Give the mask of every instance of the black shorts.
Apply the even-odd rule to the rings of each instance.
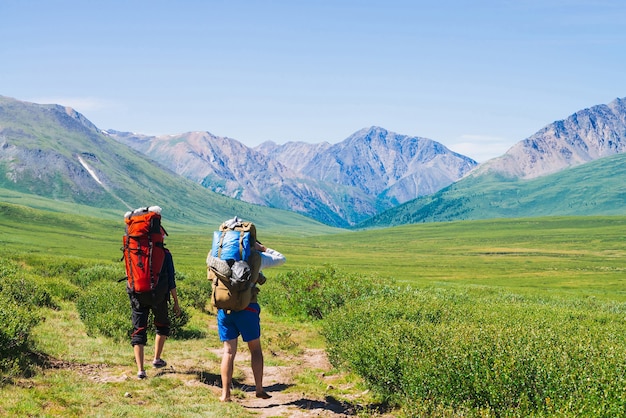
[[[152,311],[154,318],[154,324],[157,334],[166,336],[170,336],[170,323],[168,313],[168,298],[167,292],[156,292],[137,293],[128,291],[131,306],[133,330],[131,338],[131,343],[133,346],[138,344],[142,345],[146,345],[147,341],[147,330],[149,313]]]

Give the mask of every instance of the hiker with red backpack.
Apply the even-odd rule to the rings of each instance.
[[[127,290],[130,300],[133,331],[131,338],[137,369],[137,377],[144,380],[147,376],[144,367],[144,348],[147,342],[147,330],[149,313],[153,313],[156,332],[154,358],[152,364],[155,368],[164,368],[167,364],[161,357],[166,339],[170,334],[169,306],[170,296],[174,303],[173,307],[177,316],[181,314],[176,288],[175,275],[175,269],[172,256],[169,250],[165,248],[163,241],[167,233],[161,225],[161,208],[156,206],[137,209],[126,213],[125,218],[127,227],[123,242],[124,259],[126,264],[127,282]]]
[[[264,362],[261,344],[260,314],[261,308],[257,301],[258,285],[262,285],[266,279],[262,272],[263,269],[284,264],[287,260],[281,253],[265,246],[256,240],[256,229],[253,223],[241,221],[236,217],[223,223],[218,231],[214,232],[213,246],[207,257],[208,276],[213,282],[212,304],[218,309],[217,320],[219,336],[224,348],[221,365],[222,391],[220,401],[229,403],[235,357],[239,335],[247,343],[251,354],[251,365],[255,382],[255,393],[257,398],[268,399],[272,397],[263,389],[263,374]],[[239,263],[243,263],[243,269],[239,269]]]

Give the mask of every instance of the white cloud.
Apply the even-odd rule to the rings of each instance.
[[[493,158],[503,155],[516,142],[506,138],[489,136],[464,134],[460,136],[457,141],[447,145],[448,148],[456,152],[469,157],[481,163]]]

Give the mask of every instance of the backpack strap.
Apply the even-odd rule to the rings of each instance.
[[[243,260],[244,260],[244,244],[245,231],[242,229],[240,232],[239,247],[240,259]]]
[[[221,258],[223,243],[226,233],[226,231],[222,231],[221,235],[220,233],[220,238],[218,247],[217,252],[217,258]]]

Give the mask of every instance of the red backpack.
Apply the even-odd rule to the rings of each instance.
[[[163,235],[165,231],[161,226],[161,208],[157,206],[137,208],[125,214],[126,232],[123,238],[123,249],[126,272],[129,289],[137,293],[150,292],[156,287],[163,264],[165,256],[163,244]]]

